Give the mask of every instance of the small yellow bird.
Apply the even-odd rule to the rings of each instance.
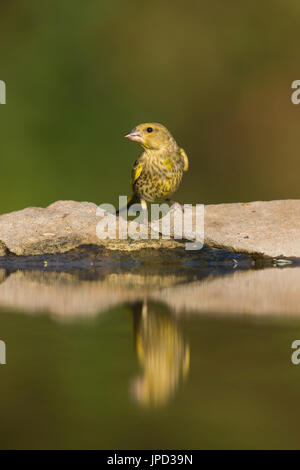
[[[128,134],[125,137],[133,141],[140,143],[144,151],[133,165],[131,183],[133,194],[127,201],[127,208],[136,203],[140,202],[143,208],[147,207],[146,201],[153,202],[163,200],[173,203],[169,198],[179,187],[184,171],[188,171],[188,158],[184,150],[180,148],[171,134],[166,127],[158,123],[144,123],[137,126]]]

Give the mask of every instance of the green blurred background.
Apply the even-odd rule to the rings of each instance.
[[[291,103],[291,83],[299,77],[300,4],[298,0],[248,1],[181,1],[151,2],[111,0],[26,0],[2,1],[0,25],[0,79],[7,83],[7,104],[0,106],[1,156],[0,212],[5,212],[31,205],[46,205],[58,199],[88,200],[96,203],[117,201],[118,194],[128,194],[130,169],[140,150],[136,144],[125,141],[124,134],[140,122],[157,120],[167,125],[190,158],[190,168],[176,197],[181,202],[212,203],[300,197],[299,121],[300,107]]]

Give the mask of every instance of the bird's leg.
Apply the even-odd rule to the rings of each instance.
[[[179,207],[183,212],[184,210],[184,205],[180,203],[170,199],[171,198],[166,198],[165,200],[172,205]]]
[[[141,197],[141,199],[140,203],[141,201],[142,213],[143,217],[142,222],[143,224],[148,225],[148,219],[147,202],[143,199]]]
[[[143,199],[141,199],[140,202],[141,202],[143,217],[143,221],[141,222],[145,224],[143,225],[149,225],[147,226],[151,227],[152,220],[151,219],[151,214],[150,217],[150,221],[148,215],[147,202]]]

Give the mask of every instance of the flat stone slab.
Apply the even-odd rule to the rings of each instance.
[[[63,201],[57,201],[46,208],[30,207],[25,209],[0,216],[0,256],[12,254],[24,256],[63,253],[84,245],[95,245],[109,250],[132,251],[150,248],[155,249],[165,249],[184,248],[186,240],[195,240],[196,234],[190,233],[185,236],[185,240],[178,240],[171,238],[146,239],[150,229],[147,226],[134,221],[128,222],[121,218],[114,236],[102,239],[97,236],[97,226],[102,219],[95,204],[87,202]],[[241,253],[255,257],[300,259],[300,200],[284,200],[278,201],[206,205],[204,212],[204,242],[207,247],[221,249],[236,253]],[[129,229],[142,237],[138,239],[124,238],[123,234]],[[120,219],[110,214],[111,227]],[[179,232],[174,218],[171,233]],[[173,217],[176,212],[181,210],[177,208],[172,209]]]
[[[83,245],[94,245],[112,250],[131,251],[147,247],[156,248],[173,248],[179,246],[178,242],[172,239],[163,241],[157,240],[130,240],[121,238],[117,230],[115,239],[110,238],[100,239],[97,235],[97,226],[103,217],[97,215],[97,205],[89,202],[63,201],[57,201],[46,208],[30,207],[0,216],[0,257],[11,253],[20,256],[63,253]],[[145,226],[134,221],[128,222],[120,218],[120,228],[123,232],[127,229],[147,234],[149,230]],[[107,214],[110,219],[117,219],[113,215]]]
[[[205,207],[205,242],[209,247],[221,248],[247,254],[264,257],[279,258],[300,258],[300,200],[282,200],[280,201],[260,201],[248,203],[240,203],[213,205],[209,205]]]

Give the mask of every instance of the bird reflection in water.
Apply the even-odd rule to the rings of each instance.
[[[143,371],[140,375],[134,378],[132,382],[132,394],[135,400],[142,405],[147,406],[158,406],[166,403],[176,390],[182,380],[186,377],[189,370],[190,362],[190,353],[189,346],[185,341],[179,329],[176,321],[170,314],[162,304],[152,303],[146,301],[130,305],[134,320],[134,326],[135,346],[138,359]]]

